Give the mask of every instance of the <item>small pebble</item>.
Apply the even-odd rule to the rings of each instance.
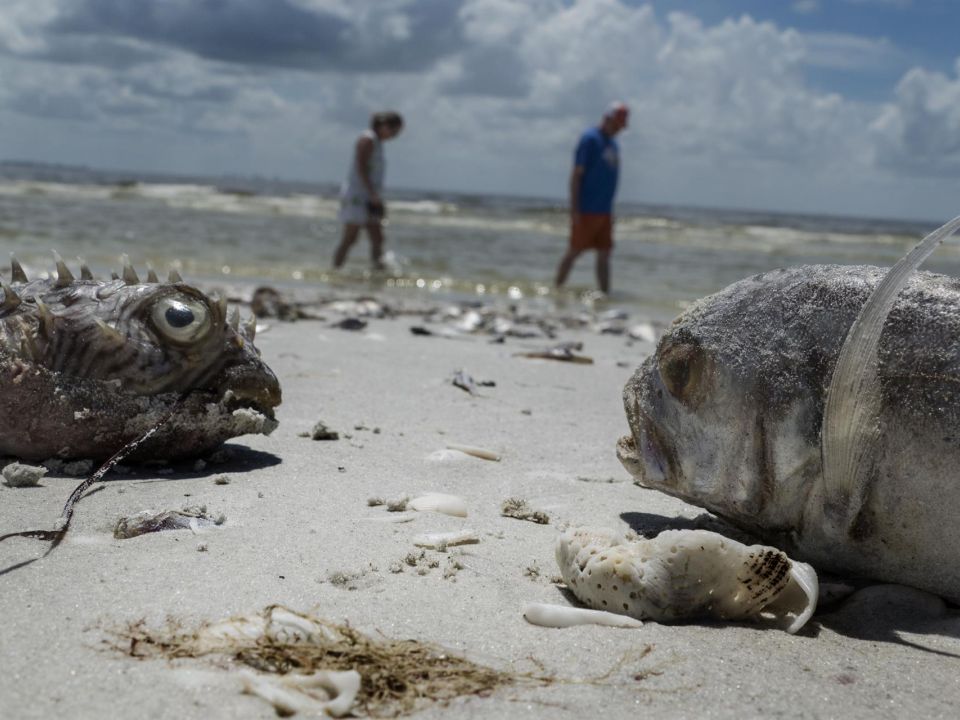
[[[205,543],[198,543],[196,548],[198,552],[207,552],[208,550],[208,545]]]
[[[220,475],[214,478],[214,484],[219,485],[226,485],[230,483],[229,477],[225,475]]]

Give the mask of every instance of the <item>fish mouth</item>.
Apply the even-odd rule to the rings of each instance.
[[[617,457],[639,485],[650,487],[662,485],[666,481],[668,464],[664,453],[657,443],[655,434],[642,428],[638,433],[639,439],[633,435],[622,436],[617,443]]]
[[[229,412],[240,410],[249,410],[264,416],[271,421],[275,420],[275,408],[282,403],[282,392],[276,376],[267,367],[261,367],[255,372],[245,370],[241,368],[231,369],[225,381],[220,386],[220,404]]]
[[[665,443],[661,433],[649,414],[642,408],[639,397],[635,395],[628,401],[628,415],[634,432],[619,439],[617,445],[617,457],[635,479],[636,484],[646,487],[662,487],[666,482],[671,465]]]

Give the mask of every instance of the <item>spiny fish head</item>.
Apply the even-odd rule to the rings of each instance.
[[[226,301],[214,299],[184,282],[142,283],[119,279],[106,282],[85,280],[57,283],[45,279],[15,285],[10,289],[22,299],[20,305],[0,319],[8,351],[24,362],[40,365],[66,379],[98,380],[125,393],[144,395],[206,391],[237,406],[251,406],[271,417],[282,396],[276,376],[264,363],[253,343],[253,324],[240,325],[238,315],[228,319]]]

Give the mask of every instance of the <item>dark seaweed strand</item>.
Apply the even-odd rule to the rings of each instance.
[[[10,533],[0,536],[0,542],[12,537],[27,537],[51,542],[50,546],[43,555],[10,566],[0,570],[0,576],[46,557],[61,543],[67,532],[76,504],[90,486],[101,480],[106,473],[123,459],[136,450],[158,430],[169,421],[182,406],[186,398],[186,394],[182,394],[177,400],[165,416],[141,436],[125,445],[101,465],[99,469],[75,488],[69,497],[57,522],[57,530],[33,530]]]

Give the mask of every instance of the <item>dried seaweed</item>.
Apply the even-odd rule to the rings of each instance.
[[[500,687],[513,685],[519,680],[540,684],[552,682],[552,678],[520,674],[489,668],[453,654],[436,645],[413,640],[374,639],[347,625],[336,624],[310,616],[310,621],[329,631],[325,639],[311,638],[310,642],[282,642],[264,635],[255,638],[233,639],[213,646],[201,639],[202,629],[192,632],[172,621],[162,630],[150,630],[142,620],[110,633],[116,639],[110,646],[132,657],[141,658],[159,657],[173,659],[213,656],[227,657],[264,673],[277,674],[309,674],[319,670],[357,670],[363,678],[357,701],[357,708],[374,717],[394,717],[412,713],[423,700],[446,703],[456,698],[467,696],[487,696]]]

